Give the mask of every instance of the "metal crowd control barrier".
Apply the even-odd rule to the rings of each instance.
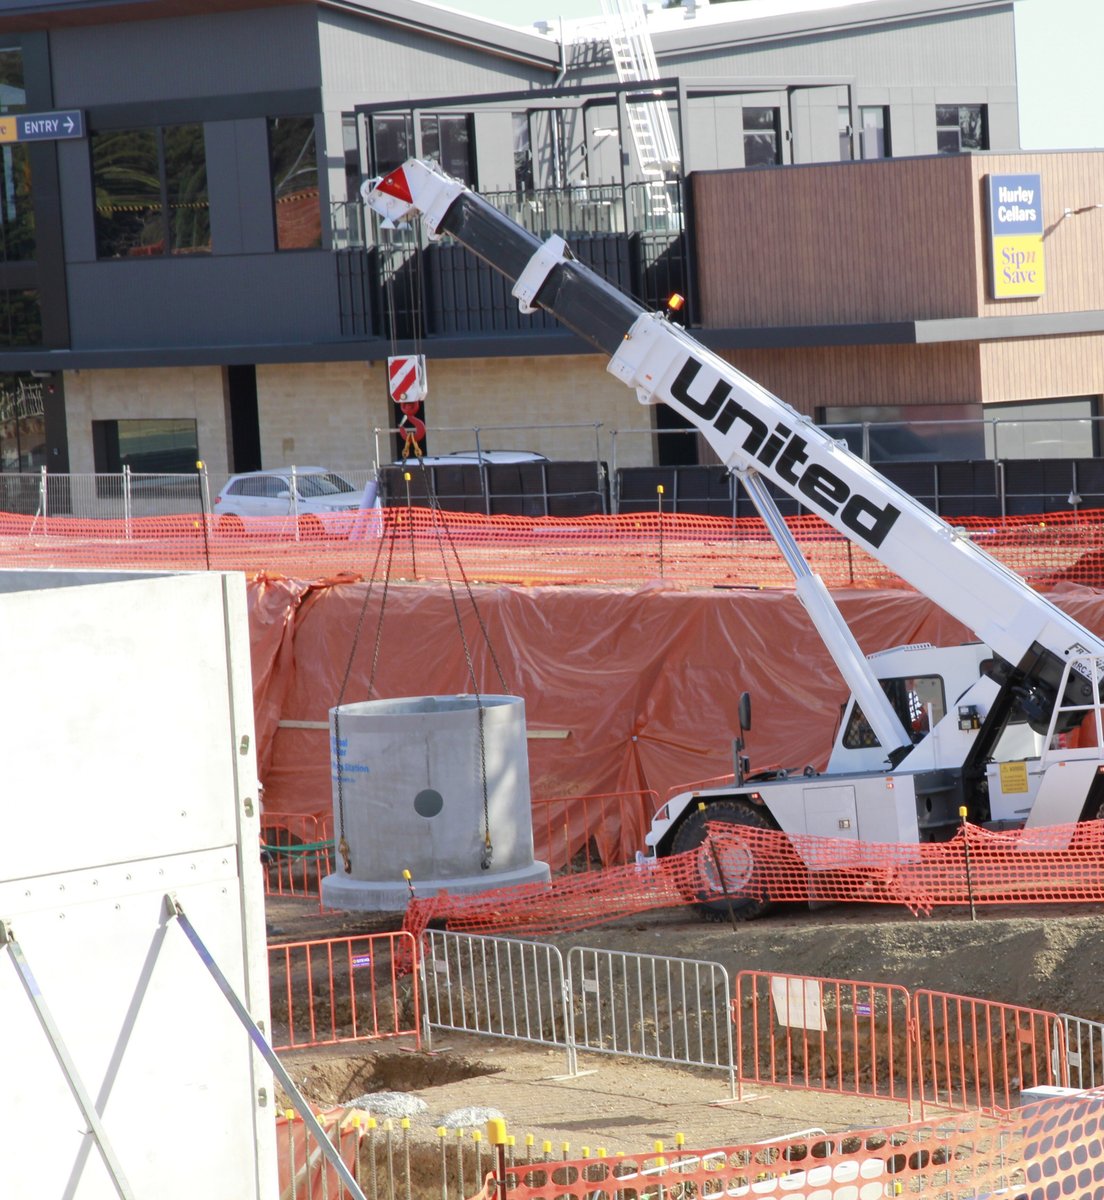
[[[576,1072],[576,1058],[571,1042],[569,995],[562,956],[555,946],[508,939],[428,930],[423,936],[421,967],[425,1039],[429,1046],[432,1027],[564,1048],[568,1074]]]
[[[731,1023],[728,1010],[730,993],[729,975],[723,966],[711,962],[575,947],[568,954],[569,993],[573,1004],[571,1026],[575,1049],[726,1071],[731,1095],[736,1096]]]
[[[736,1030],[736,1060],[741,1098],[745,1083],[771,1084],[827,1092],[879,1097],[906,1103],[911,1119],[913,1100],[912,1040],[910,1036],[910,995],[903,986],[742,970],[737,976],[732,1015]]]
[[[272,945],[268,946],[274,1049],[283,1050],[361,1040],[377,1040],[410,1036],[421,1046],[419,980],[415,969],[417,943],[410,933],[396,932]]]
[[[1007,1109],[1018,1103],[1021,1089],[1066,1083],[1064,1062],[1052,1034],[1060,1024],[1056,1013],[920,989],[912,996],[918,1060],[918,1078],[922,1117],[925,1104],[959,1111]]]
[[[1090,1090],[1104,1086],[1104,1023],[1081,1018],[1067,1014],[1060,1014],[1055,1031],[1056,1048],[1064,1049],[1066,1067],[1068,1072],[1068,1086],[1081,1090]],[[1055,1076],[1060,1078],[1062,1072],[1055,1070]]]

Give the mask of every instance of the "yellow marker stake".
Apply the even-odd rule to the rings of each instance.
[[[535,1142],[535,1138],[532,1133],[528,1133],[525,1138],[525,1142],[524,1143],[526,1147],[530,1147],[534,1146]]]
[[[472,1131],[472,1140],[477,1143],[482,1140],[482,1134],[480,1130],[477,1129]]]
[[[400,1128],[406,1130],[410,1128],[410,1119],[407,1117],[402,1117],[400,1124]]]
[[[378,1126],[377,1122],[375,1118],[369,1115],[367,1122],[367,1128],[370,1130],[375,1130]]]
[[[284,1116],[286,1120],[291,1121],[295,1120],[295,1114],[294,1110],[289,1108],[284,1111]]]

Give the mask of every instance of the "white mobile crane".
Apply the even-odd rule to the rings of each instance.
[[[681,793],[660,807],[646,840],[657,856],[685,851],[702,844],[708,819],[874,842],[914,842],[949,837],[960,824],[963,808],[971,821],[996,828],[1057,825],[1104,817],[1103,641],[1034,590],[1023,580],[790,407],[697,342],[664,315],[647,311],[579,261],[559,236],[542,242],[457,180],[445,176],[431,163],[412,160],[381,179],[366,182],[361,193],[370,209],[398,223],[420,213],[429,238],[452,237],[510,280],[522,311],[545,310],[609,357],[608,371],[635,390],[641,404],[667,403],[699,429],[724,464],[739,478],[795,576],[796,591],[851,691],[826,770],[751,772],[738,739],[733,784]],[[770,480],[972,630],[980,641],[959,647],[905,646],[864,657],[821,579],[811,571],[763,481]],[[751,895],[729,900],[743,880],[725,880],[726,901],[703,867],[703,907],[755,917],[767,904]],[[741,736],[751,721],[747,694],[740,701]]]

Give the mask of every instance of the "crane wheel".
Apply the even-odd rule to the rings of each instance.
[[[675,832],[671,845],[671,854],[679,854],[702,847],[695,864],[697,875],[695,884],[686,897],[695,901],[698,914],[708,920],[725,920],[731,915],[739,921],[753,920],[765,915],[774,907],[773,902],[762,897],[762,891],[758,884],[756,866],[750,847],[742,847],[740,851],[726,850],[722,866],[725,872],[723,883],[718,873],[716,859],[705,846],[707,822],[722,822],[759,829],[777,829],[767,812],[742,799],[716,800],[704,808],[692,811]]]

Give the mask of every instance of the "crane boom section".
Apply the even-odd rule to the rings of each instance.
[[[365,203],[382,215],[397,221],[420,212],[431,237],[451,236],[512,281],[524,309],[539,305],[610,358],[608,370],[636,391],[641,403],[666,403],[700,430],[722,462],[734,471],[754,471],[768,479],[961,622],[1005,660],[1056,685],[1063,666],[1073,655],[1104,655],[1104,643],[1020,578],[802,415],[660,315],[647,311],[572,256],[559,238],[551,249],[464,185],[440,173],[432,164],[411,160],[382,179],[364,184]]]

